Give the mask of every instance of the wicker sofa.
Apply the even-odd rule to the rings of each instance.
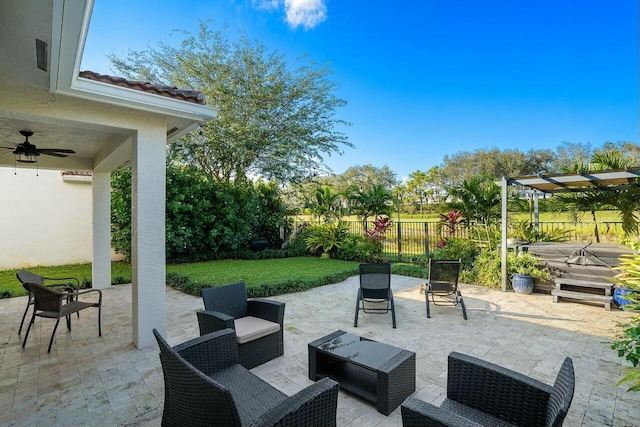
[[[573,398],[575,378],[572,360],[566,357],[553,386],[541,382],[513,371],[468,355],[452,352],[448,358],[447,397],[440,407],[409,397],[402,404],[401,409],[403,426],[535,426],[556,427],[562,425]]]
[[[339,383],[326,378],[289,397],[264,381],[239,364],[235,331],[228,329],[204,335],[172,348],[154,328],[153,332],[160,348],[160,357],[163,369],[165,385],[165,396],[162,426],[202,426],[206,425],[229,426],[335,426]]]

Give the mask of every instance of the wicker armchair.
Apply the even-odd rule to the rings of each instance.
[[[207,334],[171,348],[154,328],[153,332],[158,342],[165,383],[165,396],[162,422],[163,426],[293,426],[336,426],[338,383],[328,378],[313,384],[290,397],[284,394],[253,374],[239,363],[235,332],[229,329]]]
[[[57,319],[52,333],[48,348],[48,352],[50,352],[60,318],[65,317],[68,330],[71,331],[71,314],[76,313],[84,309],[92,307],[98,308],[98,326],[99,336],[101,336],[101,316],[102,294],[101,290],[76,290],[72,292],[60,292],[56,290],[37,283],[25,283],[24,286],[34,297],[34,311],[26,332],[22,347],[25,347],[30,331],[36,316],[46,318]],[[97,301],[80,301],[78,296],[96,293],[98,297]]]
[[[405,400],[401,407],[403,426],[533,426],[556,427],[562,425],[572,401],[575,385],[575,375],[571,358],[566,358],[552,386],[494,364],[463,354],[452,352],[448,359],[447,397],[440,407],[435,406],[410,397]]]
[[[205,310],[197,312],[200,336],[227,328],[235,329],[237,338],[240,364],[248,369],[255,367],[284,354],[283,329],[285,303],[266,299],[247,299],[246,287],[244,281],[224,286],[201,289]]]
[[[28,293],[27,305],[22,318],[19,330],[19,335],[21,332],[30,306],[34,304],[34,298],[32,293],[25,287],[25,283],[35,283],[53,288],[60,291],[63,290],[68,292],[72,292],[75,290],[80,288],[80,284],[78,278],[68,277],[59,277],[55,278],[49,277],[45,277],[23,270],[16,272],[17,278]],[[75,283],[75,289],[71,284]]]

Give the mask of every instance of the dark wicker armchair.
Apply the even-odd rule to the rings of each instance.
[[[158,342],[165,383],[165,395],[162,426],[320,426],[335,426],[339,383],[327,378],[313,384],[290,397],[276,389],[239,364],[236,336],[233,330],[228,329],[208,334],[171,348],[154,328],[154,334]]]
[[[247,299],[246,287],[244,281],[224,286],[201,289],[205,310],[197,312],[200,336],[227,328],[235,329],[236,333],[240,364],[248,369],[255,367],[284,354],[283,333],[283,327],[285,304],[281,302],[265,299]]]
[[[72,292],[80,288],[80,284],[78,278],[68,277],[59,277],[55,278],[42,276],[23,270],[16,272],[17,278],[28,293],[27,305],[22,318],[19,330],[19,335],[21,332],[30,306],[34,304],[34,298],[32,293],[25,287],[25,283],[35,283],[53,288],[60,291]]]
[[[24,286],[33,296],[34,300],[34,309],[33,314],[28,326],[22,346],[24,348],[36,316],[46,318],[57,319],[52,333],[48,348],[48,352],[50,352],[60,318],[65,317],[68,330],[71,331],[71,314],[76,313],[84,309],[92,307],[98,308],[98,326],[99,336],[101,336],[101,318],[102,292],[99,290],[79,290],[64,292],[60,292],[56,290],[37,283],[25,283]],[[79,296],[88,294],[97,294],[98,298],[97,301],[80,301]]]
[[[554,427],[562,425],[572,401],[575,385],[575,375],[571,358],[566,358],[556,378],[555,383],[551,386],[521,374],[474,357],[453,352],[448,357],[447,397],[440,407],[410,397],[405,400],[401,407],[403,426],[524,426],[533,427],[537,426]]]

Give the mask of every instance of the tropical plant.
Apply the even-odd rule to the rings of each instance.
[[[476,283],[482,285],[497,288],[501,287],[501,280],[502,276],[501,269],[501,256],[497,249],[492,251],[484,251],[476,258],[474,268],[474,274],[476,278]],[[548,267],[540,264],[540,260],[536,257],[528,253],[521,253],[517,254],[509,252],[507,258],[507,274],[508,278],[512,277],[514,273],[521,274],[527,274],[538,280],[546,281],[551,279],[552,275]]]
[[[617,385],[624,384],[629,384],[628,391],[640,391],[640,315],[633,317],[628,323],[619,325],[622,329],[617,340],[612,343],[611,348],[617,351],[618,357],[623,357],[633,365],[624,369],[625,375],[620,380]],[[623,309],[635,312],[640,312],[640,253],[622,255],[622,260],[618,268],[621,272],[615,276],[614,280],[617,285],[638,291],[624,296],[632,303],[624,306]]]
[[[328,223],[338,220],[342,217],[341,197],[339,193],[333,192],[329,186],[318,186],[313,192],[312,196],[306,206],[309,210],[311,214]]]
[[[448,236],[455,236],[456,232],[459,228],[461,226],[465,224],[465,219],[463,214],[460,210],[453,209],[445,214],[439,214],[440,218],[437,226],[442,236],[444,230]]]
[[[355,185],[350,186],[346,193],[352,212],[361,218],[362,222],[366,222],[369,217],[373,216],[374,218],[384,214],[388,216],[391,212],[392,206],[392,192],[380,184],[372,185],[369,189],[364,189]]]
[[[315,226],[311,226],[307,228],[308,236],[306,239],[307,248],[313,253],[321,251],[321,258],[331,258],[331,251],[341,248],[344,244],[346,239],[349,234],[349,225],[342,221],[338,221],[333,224],[323,224]]]
[[[390,218],[386,217],[378,217],[373,222],[373,229],[369,229],[365,230],[365,236],[370,239],[377,240],[382,240],[386,239],[386,231],[392,226],[393,222]]]
[[[594,230],[594,235],[596,242],[601,242],[597,223],[596,212],[605,209],[615,209],[619,211],[623,230],[626,236],[635,236],[638,232],[639,222],[637,212],[640,205],[640,184],[637,179],[621,188],[604,188],[596,184],[595,190],[578,193],[564,193],[558,194],[553,198],[555,207],[558,212],[568,212],[574,222],[580,222],[585,212],[590,214],[595,225]],[[572,173],[585,173],[589,171],[598,171],[612,169],[625,169],[633,166],[633,157],[628,156],[619,149],[610,149],[603,151],[597,151],[592,157],[590,163],[576,162],[569,166],[564,168],[563,172]]]
[[[512,221],[509,225],[508,233],[510,237],[521,241],[532,242],[559,242],[566,241],[570,234],[570,230],[559,228],[547,231],[536,231],[533,223],[526,219]]]
[[[516,253],[510,252],[507,257],[507,270],[510,277],[514,274],[528,275],[536,279],[543,281],[549,281],[553,276],[548,268],[545,264],[541,264],[540,258],[526,252],[518,252]]]

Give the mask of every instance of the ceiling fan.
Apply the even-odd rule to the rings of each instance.
[[[28,138],[33,135],[33,132],[24,130],[19,133],[26,138],[23,143],[18,144],[14,147],[0,147],[4,149],[13,150],[12,152],[16,157],[16,161],[22,163],[37,163],[37,156],[46,155],[57,157],[67,157],[67,154],[74,154],[75,151],[68,149],[44,148],[37,148],[36,145],[30,143]]]

